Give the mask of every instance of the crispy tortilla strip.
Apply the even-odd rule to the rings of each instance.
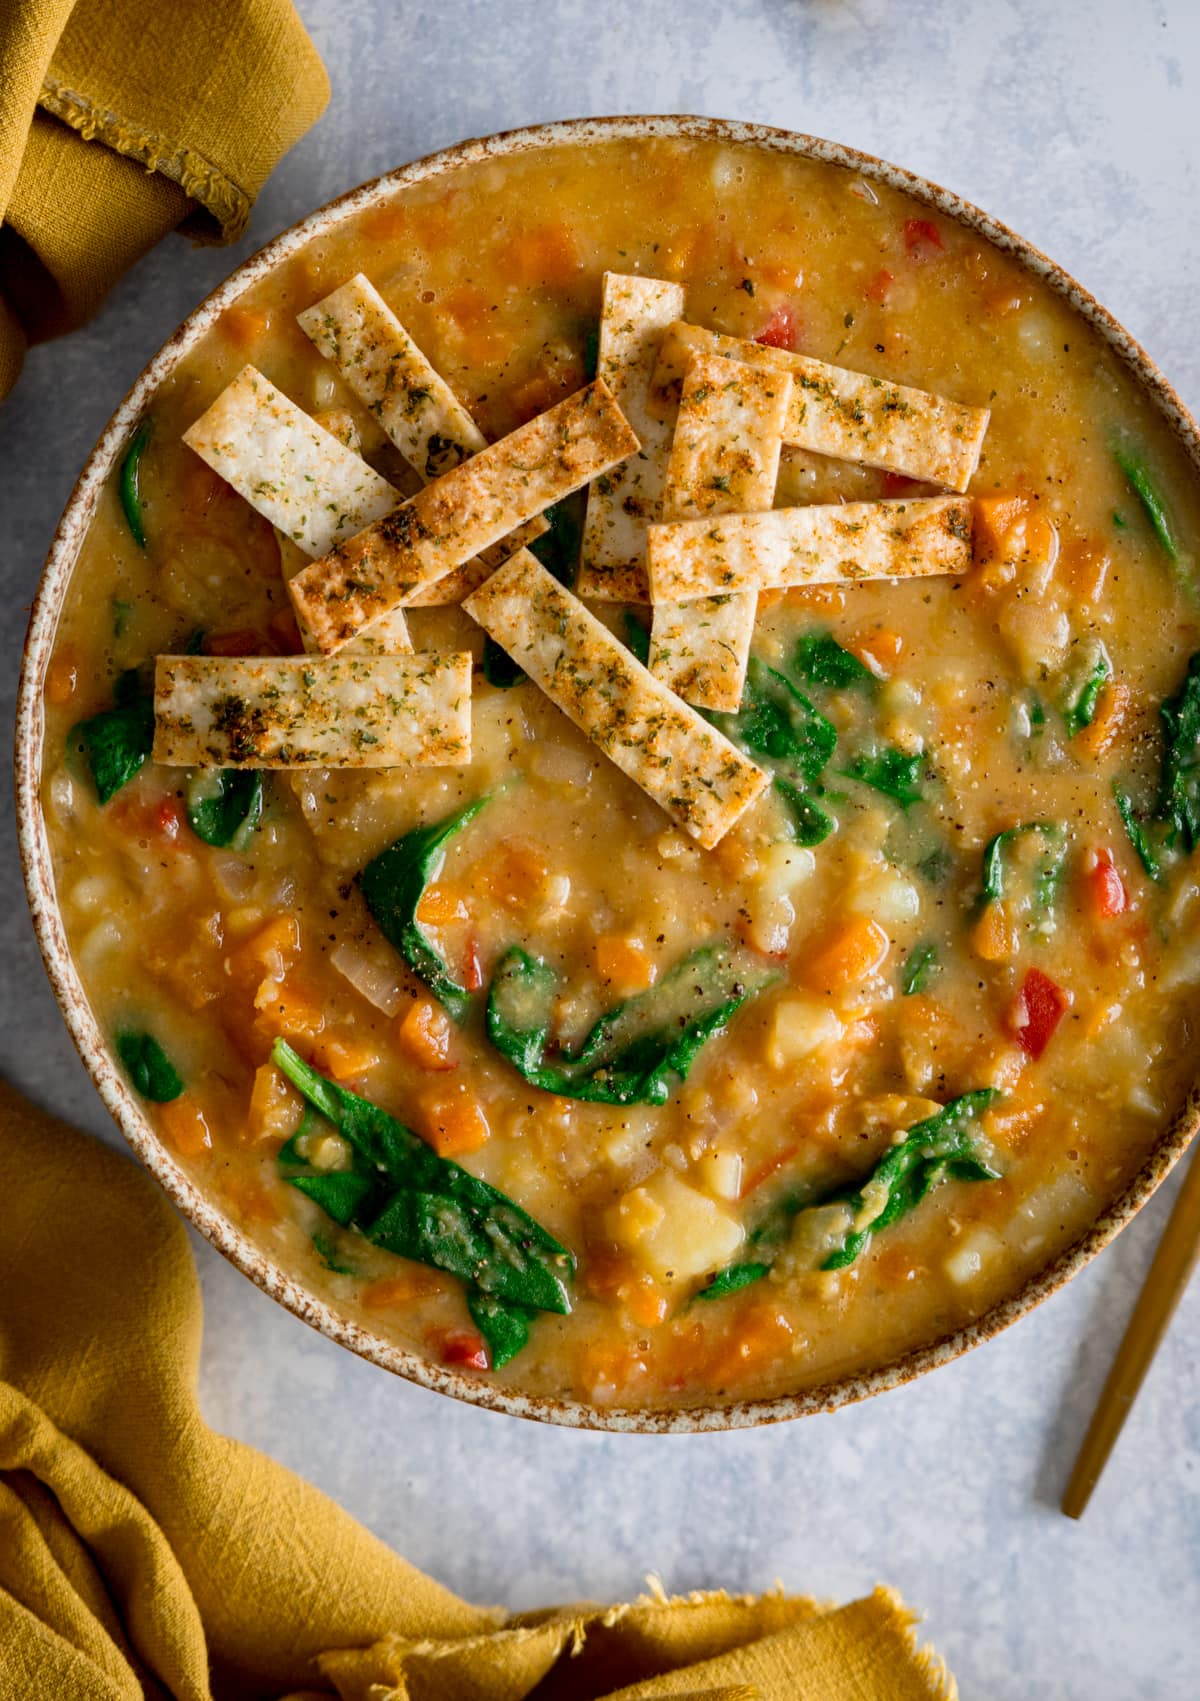
[[[695,712],[655,679],[578,599],[558,583],[527,550],[510,559],[463,606],[564,713],[630,778],[654,798],[675,822],[708,849],[717,843],[768,783],[768,776]]]
[[[357,396],[374,414],[392,442],[427,483],[483,448],[487,442],[476,423],[368,279],[361,272],[298,316],[298,322],[320,352],[335,365]]]
[[[769,509],[774,499],[783,432],[793,381],[787,372],[700,354],[688,363],[661,503],[664,521]],[[757,594],[751,590],[734,596],[704,598],[695,602],[655,606],[649,666],[654,675],[689,702],[706,709],[734,712],[740,705],[757,610]]]
[[[184,434],[184,441],[258,511],[310,556],[317,557],[390,511],[399,500],[396,491],[363,460],[282,394],[253,366],[248,364]]]
[[[486,446],[485,437],[469,413],[368,279],[361,273],[296,317],[318,350],[332,362],[424,484],[446,472]],[[511,554],[548,530],[547,522],[537,515],[493,550],[414,596],[411,606],[433,606],[459,602]]]
[[[589,491],[577,586],[578,595],[599,599],[647,601],[645,570],[645,526],[649,520],[657,519],[671,435],[669,420],[649,414],[646,401],[662,334],[684,311],[684,291],[681,285],[654,278],[604,273],[597,373],[609,386],[641,442],[639,452],[616,471],[595,482]]]
[[[637,451],[638,442],[603,380],[597,380],[439,478],[388,515],[295,576],[288,587],[299,620],[325,654],[340,649],[379,616],[409,600],[414,592],[440,579],[550,506]]]
[[[972,504],[966,497],[939,497],[834,505],[797,506],[760,513],[652,526],[648,533],[648,560],[651,595],[655,602],[686,602],[707,596],[813,584],[964,574],[971,566]]]
[[[332,767],[393,767],[405,764],[445,765],[469,763],[472,658],[468,652],[467,653],[254,659],[160,655],[156,671],[154,760],[170,766],[281,768]]]
[[[964,492],[976,469],[990,415],[989,409],[965,406],[941,396],[835,366],[796,353],[768,347],[679,322],[664,335],[652,383],[650,408],[661,417],[670,417],[690,358],[700,352],[787,371],[793,376],[793,394],[783,441],[828,457],[855,461]]]

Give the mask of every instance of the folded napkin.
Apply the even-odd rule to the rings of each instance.
[[[0,1701],[54,1696],[79,1701],[134,1701],[143,1696],[228,1701],[334,1691],[352,1701],[518,1701],[536,1690],[537,1701],[705,1696],[716,1701],[951,1701],[958,1691],[936,1655],[917,1647],[910,1614],[887,1589],[837,1610],[779,1592],[759,1597],[696,1595],[672,1601],[657,1587],[637,1603],[609,1608],[583,1604],[512,1616],[462,1601],[398,1557],[321,1494],[260,1453],[207,1429],[195,1403],[202,1303],[184,1226],[148,1177],[122,1157],[35,1109],[0,1082]]]
[[[283,154],[321,116],[330,91],[322,64],[287,0],[4,0],[0,4],[0,398],[14,383],[27,345],[71,329],[89,316],[121,273],[169,231],[182,224],[201,240],[231,241],[243,232],[254,198]]]

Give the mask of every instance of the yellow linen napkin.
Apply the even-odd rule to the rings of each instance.
[[[59,1696],[76,1701],[134,1701],[143,1696],[228,1701],[334,1689],[349,1701],[520,1701],[537,1687],[537,1701],[581,1701],[619,1693],[622,1701],[694,1696],[730,1701],[951,1701],[956,1687],[934,1654],[917,1649],[910,1615],[888,1590],[835,1611],[779,1592],[756,1598],[698,1595],[671,1601],[660,1591],[624,1607],[580,1605],[512,1616],[467,1604],[404,1562],[318,1492],[264,1456],[207,1429],[195,1403],[202,1307],[184,1227],[150,1179],[123,1158],[36,1110],[0,1082],[0,1701]]]
[[[243,231],[254,199],[277,162],[322,113],[330,95],[324,69],[288,0],[5,0],[0,6],[0,398],[17,378],[26,345],[71,329],[87,318],[123,271],[180,223],[201,240],[232,241]]]

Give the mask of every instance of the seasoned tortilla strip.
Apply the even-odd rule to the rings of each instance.
[[[807,505],[759,513],[651,526],[648,533],[648,561],[651,593],[655,602],[682,602],[725,593],[826,583],[962,574],[971,567],[972,503],[961,496],[832,505]]]
[[[657,518],[671,435],[669,422],[648,412],[646,402],[662,332],[684,311],[684,291],[681,285],[658,279],[605,272],[604,276],[597,373],[609,386],[640,441],[640,450],[618,470],[593,484],[589,491],[577,584],[578,595],[604,600],[647,600],[645,572],[645,525]]]
[[[506,560],[549,530],[548,523],[539,515],[516,528],[497,543],[486,548],[470,560],[443,577],[425,585],[406,598],[402,606],[406,608],[436,606],[460,603]]]
[[[425,484],[487,446],[485,437],[469,413],[368,279],[361,272],[321,301],[298,315],[298,321],[319,351],[333,363],[362,402],[374,413],[387,436]],[[503,560],[548,529],[547,522],[538,515],[487,554],[413,597],[411,606],[430,606],[461,602]]]
[[[281,768],[332,767],[393,767],[405,764],[456,765],[470,761],[471,655],[467,652],[441,654],[427,653],[401,656],[302,657],[255,659],[191,656],[159,656],[156,671],[154,760],[170,766]]]
[[[463,606],[564,713],[630,778],[655,799],[675,822],[708,849],[717,843],[768,783],[768,776],[693,710],[655,679],[578,599],[558,583],[527,550],[510,559]]]
[[[251,365],[246,366],[184,434],[184,441],[259,512],[313,557],[323,556],[332,547],[388,513],[400,501],[396,491],[360,457],[316,423]]]
[[[335,365],[357,396],[373,412],[392,443],[426,481],[432,480],[485,446],[486,440],[476,423],[368,279],[361,272],[298,316],[298,322],[320,352]]]
[[[295,576],[287,585],[300,622],[324,653],[334,653],[385,612],[406,602],[416,590],[440,579],[473,556],[637,450],[637,440],[603,380],[597,380],[439,478],[395,510]]]
[[[701,355],[692,359],[686,372],[662,499],[664,521],[769,509],[774,499],[784,424],[793,384],[789,373]],[[704,598],[693,602],[654,607],[649,669],[687,702],[707,709],[734,712],[740,705],[757,609],[757,593],[750,591],[733,596]]]
[[[679,322],[664,336],[652,382],[650,408],[662,417],[670,417],[689,359],[700,352],[791,372],[794,393],[784,432],[784,442],[828,457],[851,460],[964,492],[975,472],[990,415],[989,409],[965,406],[941,396],[835,366],[796,353],[768,347]]]

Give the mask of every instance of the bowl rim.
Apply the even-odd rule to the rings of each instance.
[[[226,1258],[291,1313],[360,1356],[425,1388],[487,1409],[568,1427],[627,1433],[698,1433],[746,1428],[834,1410],[899,1386],[962,1355],[1034,1309],[1086,1265],[1135,1215],[1180,1158],[1200,1123],[1199,1084],[1124,1188],[1078,1239],[1013,1293],[972,1322],[870,1370],[851,1373],[798,1393],[680,1408],[609,1407],[500,1388],[398,1346],[344,1314],[273,1262],[197,1185],[157,1135],[114,1060],[71,957],[58,906],[40,788],[44,734],[43,687],[57,626],[78,553],[102,490],[150,396],[228,305],[306,243],[394,192],[488,159],[608,140],[657,138],[720,141],[841,166],[865,181],[898,190],[1000,247],[1068,302],[1113,351],[1154,403],[1200,472],[1200,427],[1142,347],[1092,295],[1032,244],[955,193],[860,150],[797,132],[740,121],[679,115],[636,115],[560,120],[467,140],[371,179],[296,221],[241,264],[196,307],[142,371],[113,414],[84,465],[55,531],[30,614],[17,700],[15,760],[19,852],[38,946],[69,1033],[102,1100],[129,1145],[179,1209]]]

